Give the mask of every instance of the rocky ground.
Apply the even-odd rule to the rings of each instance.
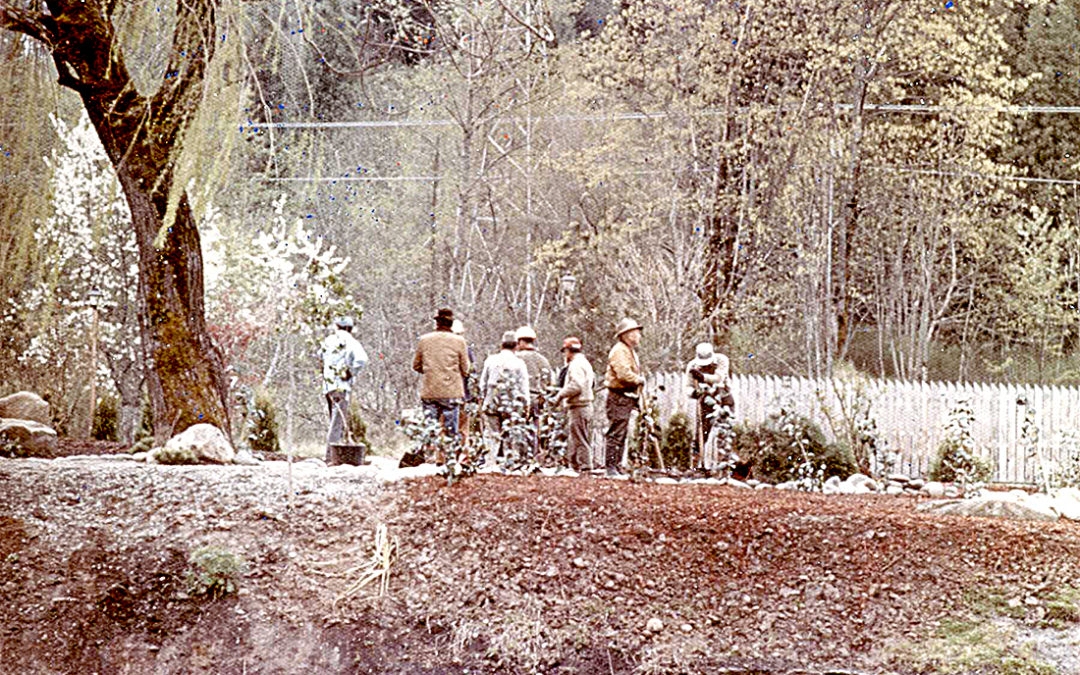
[[[288,464],[273,461],[256,467],[182,467],[138,464],[117,456],[111,459],[0,460],[0,673],[453,673],[1080,673],[1080,525],[930,514],[914,510],[922,496],[824,495],[703,485],[662,485],[595,478],[475,476],[449,487],[438,476],[385,484],[366,468],[294,464],[290,486]],[[242,560],[234,590],[219,596],[205,582],[214,572],[191,562],[199,549]],[[384,595],[378,574],[390,560]]]

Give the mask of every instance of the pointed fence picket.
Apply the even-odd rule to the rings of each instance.
[[[1040,471],[1057,471],[1080,456],[1080,390],[1074,387],[868,380],[861,385],[880,436],[898,453],[901,471],[916,476],[927,477],[953,408],[961,400],[969,401],[974,418],[972,431],[978,455],[993,465],[992,481],[1001,483],[1032,484],[1040,480]],[[733,375],[730,388],[736,401],[735,418],[737,424],[759,424],[785,407],[816,422],[829,440],[836,440],[842,429],[844,410],[858,394],[851,381],[751,375]],[[683,412],[693,421],[695,402],[689,398],[682,372],[655,374],[649,378],[648,391],[656,396],[663,424],[676,412]],[[1030,453],[1023,447],[1022,432],[1027,406],[1035,411],[1043,468],[1036,453]],[[603,462],[603,402],[598,400],[594,428],[594,459]],[[707,459],[716,460],[713,449]]]

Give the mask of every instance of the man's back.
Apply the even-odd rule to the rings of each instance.
[[[468,374],[469,360],[465,339],[449,331],[438,330],[423,335],[419,340],[413,366],[414,370],[423,374],[421,394],[423,400],[464,398],[464,389],[463,378]]]
[[[347,331],[339,329],[325,338],[322,343],[324,393],[332,391],[349,391],[351,387],[351,380],[358,370],[364,367],[367,362],[367,354],[359,342]]]
[[[525,363],[529,379],[529,389],[533,392],[541,392],[551,381],[551,367],[549,362],[544,356],[534,349],[522,349],[516,352],[517,356]]]

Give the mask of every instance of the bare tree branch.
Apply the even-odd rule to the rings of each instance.
[[[55,23],[49,16],[36,12],[31,12],[14,7],[6,0],[0,0],[0,28],[22,33],[42,42],[51,50],[55,43],[54,33]]]

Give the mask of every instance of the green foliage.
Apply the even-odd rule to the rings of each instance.
[[[110,396],[104,396],[96,405],[91,435],[95,440],[118,441],[118,411],[119,403],[116,397]]]
[[[1053,675],[1057,672],[1054,667],[1035,658],[1031,644],[1019,639],[1015,629],[982,620],[946,619],[929,639],[918,642],[902,642],[889,650],[898,662],[903,662],[905,671],[920,673],[933,673],[950,674],[977,673],[1004,675]]]
[[[937,454],[931,466],[930,479],[936,481],[961,483],[965,488],[987,481],[992,474],[992,466],[977,455],[972,429],[974,417],[969,400],[959,400],[950,411],[944,438],[939,446]]]
[[[171,465],[191,465],[200,463],[192,450],[188,448],[182,448],[178,449],[169,447],[163,447],[155,451],[153,456],[155,461],[160,464]]]
[[[25,447],[16,440],[5,434],[0,434],[0,457],[15,458],[27,457],[29,454]]]
[[[355,445],[363,445],[370,449],[370,445],[367,439],[367,424],[362,417],[359,411],[355,405],[351,405],[347,413],[346,426],[348,430],[351,443]]]
[[[657,457],[657,452],[661,452],[661,433],[660,412],[655,396],[646,396],[629,436],[627,453],[629,467],[632,472],[636,472],[646,467],[658,468]]]
[[[218,598],[236,591],[240,579],[246,571],[246,565],[242,558],[227,550],[212,546],[206,546],[195,550],[191,555],[189,561],[191,565],[187,578],[189,592],[193,595],[205,595],[211,598]]]
[[[828,443],[820,428],[810,420],[785,410],[770,415],[762,425],[739,425],[735,431],[735,453],[751,464],[751,475],[756,479],[775,483],[799,480],[806,488],[819,487],[827,477],[838,476],[843,479],[858,470],[849,452],[840,445]]]
[[[247,422],[248,426],[247,440],[252,452],[269,453],[280,453],[279,431],[274,401],[268,392],[260,390],[255,393]]]
[[[153,417],[153,411],[148,397],[144,397],[140,413],[139,424],[134,436],[133,452],[146,451],[153,447],[154,440]]]
[[[667,424],[664,428],[661,446],[661,451],[665,464],[669,468],[690,469],[693,434],[692,424],[688,416],[681,412],[676,412],[669,419]]]

